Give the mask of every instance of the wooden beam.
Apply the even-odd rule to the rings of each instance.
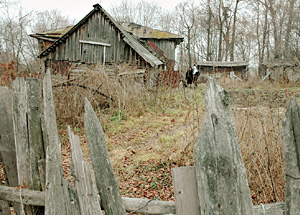
[[[138,213],[158,214],[176,214],[175,202],[171,201],[166,201],[152,200],[146,199],[134,198],[122,197],[122,201],[125,208],[127,212],[132,212],[139,208]],[[20,196],[20,190],[13,187],[4,186],[0,186],[0,200],[14,202],[18,202],[22,201],[24,204],[28,204],[38,206],[45,206],[45,192],[26,189],[21,189],[21,199]],[[279,203],[268,204],[264,205],[254,206],[254,210],[256,215],[266,214],[267,215],[284,215],[284,202],[277,202]],[[142,208],[142,206],[146,206]]]
[[[16,187],[0,186],[0,199],[6,201],[12,202],[16,202],[20,203],[22,200],[22,203],[28,205],[41,206],[45,206],[45,192],[37,191],[26,189],[21,189],[21,190]]]
[[[89,41],[79,40],[80,43],[82,43],[94,45],[106,46],[110,47],[112,45],[110,44],[101,42]]]

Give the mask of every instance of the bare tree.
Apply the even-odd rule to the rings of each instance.
[[[187,41],[186,40],[187,45],[186,46],[188,54],[188,58],[189,66],[193,65],[192,64],[191,47],[192,40],[196,39],[196,35],[192,33],[197,24],[197,14],[199,14],[199,8],[195,6],[193,2],[191,4],[189,1],[185,1],[176,6],[176,13],[179,19],[178,19],[176,29],[179,33],[185,37]],[[198,28],[196,31],[193,32],[197,32]]]
[[[40,32],[57,29],[69,26],[75,24],[75,20],[72,20],[67,16],[62,15],[60,10],[55,9],[53,9],[49,11],[48,10],[40,12],[33,12],[34,14],[34,21],[32,25],[32,29],[31,30],[36,32]]]
[[[234,61],[234,53],[235,39],[236,27],[237,17],[238,5],[241,0],[236,0],[235,5],[233,18],[232,33],[231,39],[230,54],[230,61]]]

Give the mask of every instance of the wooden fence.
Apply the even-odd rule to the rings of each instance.
[[[13,93],[5,87],[0,87],[0,156],[5,173],[7,186],[0,186],[0,214],[10,214],[9,202],[13,203],[16,214],[73,214],[101,214],[104,210],[106,215],[122,215],[135,212],[147,214],[178,214],[182,215],[213,214],[232,214],[249,215],[254,214],[291,215],[300,214],[300,156],[300,111],[294,97],[292,98],[283,123],[282,134],[284,149],[284,157],[286,176],[286,202],[252,207],[249,188],[227,92],[223,90],[217,82],[212,79],[208,80],[205,96],[207,112],[200,134],[196,142],[194,151],[195,167],[172,168],[174,186],[175,202],[130,198],[121,197],[116,179],[108,156],[104,134],[100,123],[92,107],[86,98],[84,124],[96,184],[93,182],[89,165],[84,161],[78,138],[68,127],[71,151],[73,172],[76,181],[76,186],[71,185],[62,175],[61,145],[57,129],[50,74],[48,72],[43,81],[43,91],[41,81],[37,79],[29,79],[17,78],[13,84]]]

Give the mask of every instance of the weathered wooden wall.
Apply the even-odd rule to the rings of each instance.
[[[110,44],[110,46],[107,46],[105,52],[105,63],[111,64],[116,63],[123,62],[128,63],[133,65],[142,66],[146,65],[145,61],[123,40],[123,37],[118,29],[104,16],[102,12],[97,11],[77,30],[63,43],[59,44],[54,52],[50,53],[50,56],[46,56],[48,60],[60,60],[74,62],[84,62],[88,64],[94,64],[103,63],[104,55],[104,46],[97,44],[90,44],[79,42],[82,41],[98,42],[101,43]]]
[[[151,41],[164,52],[164,56],[168,58],[168,59],[175,60],[175,49],[176,47],[175,42],[174,40],[160,39],[150,39],[150,41]]]
[[[226,74],[224,75],[229,76],[230,72],[234,71],[237,76],[241,78],[247,77],[246,76],[247,69],[244,67],[221,67],[203,66],[198,66],[199,71],[204,74],[212,74],[217,73]]]

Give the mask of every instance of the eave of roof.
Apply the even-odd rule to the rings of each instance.
[[[249,62],[243,61],[233,61],[229,62],[217,61],[200,61],[196,63],[198,64],[196,65],[200,66],[204,66],[219,67],[247,67],[249,64]]]
[[[124,41],[130,46],[146,61],[152,65],[152,67],[158,66],[163,64],[160,60],[150,53],[146,48],[141,45],[137,39],[136,39],[126,31],[98,4],[96,4],[92,6],[95,8],[89,13],[81,20],[67,32],[53,43],[53,44],[41,53],[38,57],[41,58],[46,56],[51,52],[60,44],[64,42],[65,42],[68,37],[82,26],[87,20],[89,18],[97,11],[100,10],[116,27],[121,33],[124,37]]]

